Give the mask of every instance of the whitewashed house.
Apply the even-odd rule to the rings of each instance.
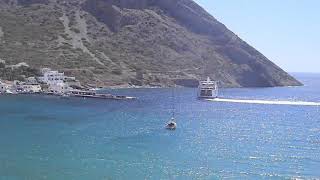
[[[39,82],[40,81],[49,85],[52,84],[64,83],[64,82],[66,78],[67,77],[63,74],[65,73],[61,73],[57,71],[52,71],[52,70],[48,68],[45,68],[41,70],[41,73],[43,73],[43,76],[39,78]]]
[[[31,84],[38,84],[38,82],[36,78],[37,77],[30,77],[26,78],[26,83]]]
[[[0,93],[5,93],[6,92],[8,87],[6,87],[8,86],[0,81]]]
[[[49,68],[42,68],[40,71],[42,75],[49,71],[51,71],[51,69]]]
[[[80,87],[81,85],[81,84],[78,80],[77,81],[75,77],[66,77],[65,82],[68,86],[73,87]]]
[[[36,83],[30,83],[26,82],[28,83],[18,81],[14,81],[14,90],[19,93],[40,93],[42,90],[41,85]]]
[[[66,83],[58,83],[54,84],[49,84],[48,91],[55,94],[64,94],[68,93],[71,89]]]
[[[42,90],[41,86],[38,84],[26,84],[22,85],[22,88],[25,93],[40,93]]]

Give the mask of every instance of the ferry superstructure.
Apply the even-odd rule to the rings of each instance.
[[[199,82],[198,91],[198,98],[201,99],[214,99],[218,97],[218,82],[216,81],[212,81],[208,76],[207,80]]]

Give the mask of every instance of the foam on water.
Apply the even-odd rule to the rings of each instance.
[[[221,102],[238,103],[253,104],[257,104],[274,105],[286,105],[303,106],[320,106],[320,102],[315,102],[297,101],[288,101],[270,100],[258,100],[240,99],[231,99],[217,98],[215,99],[207,99],[210,101]]]

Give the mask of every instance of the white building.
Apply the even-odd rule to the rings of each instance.
[[[34,83],[35,84],[29,83],[27,83],[18,81],[14,81],[14,86],[13,84],[14,90],[15,92],[22,93],[40,93],[42,90],[41,85]]]
[[[22,87],[24,83],[17,80],[14,80],[13,83],[12,87],[14,90],[14,91],[18,93],[23,92],[23,87]]]
[[[41,86],[37,84],[25,84],[21,86],[23,87],[22,88],[25,93],[40,93],[42,90]]]
[[[0,93],[5,93],[6,92],[8,87],[6,86],[8,85],[4,84],[0,81]]]
[[[26,78],[26,83],[31,84],[38,84],[38,82],[36,78],[37,77],[30,77]]]
[[[53,84],[64,83],[64,82],[66,78],[67,77],[63,74],[65,73],[61,73],[57,71],[52,71],[52,70],[48,68],[45,68],[40,71],[43,73],[43,76],[39,78],[40,81],[49,85]]]
[[[67,84],[63,83],[58,83],[54,84],[49,84],[49,86],[48,91],[55,94],[63,94],[68,93],[71,89]]]
[[[49,68],[42,68],[40,71],[42,75],[46,73],[47,72],[51,71],[51,69]]]
[[[66,77],[65,82],[68,86],[73,87],[81,87],[81,83],[77,80],[76,79],[75,77]]]

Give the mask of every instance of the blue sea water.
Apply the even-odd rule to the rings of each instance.
[[[290,179],[296,178],[309,179],[320,178],[320,106],[304,106],[249,104],[200,101],[196,99],[196,89],[179,88],[175,90],[175,98],[171,96],[171,89],[146,89],[108,90],[115,93],[139,97],[136,101],[110,101],[91,99],[61,99],[57,97],[43,96],[0,96],[0,180],[36,180],[40,179],[59,180],[65,179],[72,180],[133,179]],[[220,95],[225,98],[302,101],[320,102],[320,75],[313,74],[294,74],[298,79],[305,83],[305,87],[297,87],[242,89],[222,89]],[[172,104],[174,99],[178,126],[177,131],[168,131],[164,129],[165,123],[171,118]]]

